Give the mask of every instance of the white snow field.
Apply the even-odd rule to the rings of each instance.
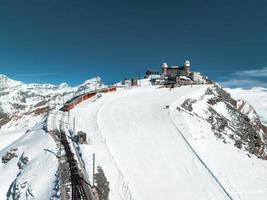
[[[88,144],[81,145],[82,154],[89,175],[92,175],[92,154],[96,153],[96,163],[102,167],[110,184],[110,200],[124,199],[149,200],[160,200],[164,199],[173,200],[181,199],[185,200],[244,199],[256,199],[247,194],[239,196],[234,187],[236,183],[231,181],[241,181],[241,186],[252,186],[251,181],[257,180],[264,184],[267,178],[257,176],[250,164],[255,163],[256,170],[267,168],[267,162],[254,159],[247,164],[248,158],[233,147],[216,140],[214,136],[210,135],[213,143],[203,149],[192,147],[190,139],[188,144],[185,139],[192,137],[189,128],[185,128],[183,134],[179,132],[179,122],[175,122],[177,113],[172,113],[173,103],[187,95],[196,93],[208,86],[186,86],[170,90],[165,88],[160,89],[153,86],[144,86],[140,88],[122,89],[114,93],[104,94],[101,98],[82,102],[70,112],[71,119],[75,117],[76,125],[76,131],[85,131],[88,135]],[[263,194],[267,195],[267,191],[258,190],[254,185],[251,190],[259,193],[258,198]],[[245,176],[242,167],[243,163],[251,168],[246,167],[246,173],[254,173],[250,176]],[[220,151],[215,151],[218,142],[221,146]],[[235,158],[238,159],[238,165],[231,164]],[[211,170],[207,161],[220,164],[213,164]],[[233,175],[238,178],[228,179],[228,175]],[[207,153],[209,154],[208,159],[204,159]],[[224,174],[224,166],[228,168]],[[229,149],[234,152],[231,156]],[[238,170],[242,173],[235,175]],[[203,141],[199,141],[202,148]],[[170,105],[170,110],[165,106]],[[218,165],[227,162],[222,166]],[[182,126],[187,127],[186,123]],[[199,128],[197,123],[196,128]]]

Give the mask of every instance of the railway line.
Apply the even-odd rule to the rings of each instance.
[[[54,140],[56,140],[59,147],[59,148],[63,147],[59,154],[59,173],[61,181],[61,190],[61,199],[64,200],[97,200],[97,194],[94,193],[91,185],[86,181],[85,176],[80,169],[77,160],[76,161],[75,156],[72,152],[70,144],[64,131],[60,130],[54,130],[49,132],[51,133],[49,134],[53,135]]]
[[[67,163],[69,168],[71,185],[71,199],[74,200],[81,200],[79,199],[86,200],[95,200],[94,196],[91,191],[89,183],[87,183],[84,179],[80,169],[79,170],[78,164],[72,152],[68,141],[65,133],[61,130],[61,131],[56,132],[61,135],[61,143],[64,149]]]
[[[115,92],[118,89],[114,86],[109,86],[111,87],[103,88],[86,93],[75,96],[66,102],[60,110],[55,111],[51,117],[50,116],[52,129],[49,132],[54,139],[57,144],[59,148],[59,173],[61,181],[60,192],[61,190],[61,200],[98,200],[98,194],[88,182],[88,178],[85,170],[81,164],[81,162],[77,154],[78,161],[75,159],[75,155],[72,151],[71,145],[69,141],[65,132],[65,123],[64,121],[66,112],[71,110],[78,104],[88,99],[91,99],[101,93]],[[56,118],[60,115],[60,119]],[[76,154],[78,153],[75,151]]]
[[[75,157],[75,155],[72,151],[71,145],[64,130],[63,122],[65,117],[64,113],[60,113],[60,111],[56,111],[51,118],[51,124],[52,128],[49,132],[57,144],[59,150],[58,154],[59,162],[60,189],[60,191],[62,200],[97,200],[97,194],[93,190],[92,186],[86,181],[86,175],[84,171],[82,171]],[[57,116],[60,116],[59,125],[57,122],[58,121]],[[58,125],[60,126],[58,130]]]

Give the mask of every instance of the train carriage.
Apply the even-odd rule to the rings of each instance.
[[[64,111],[65,112],[66,112],[74,108],[75,106],[83,101],[84,101],[93,97],[98,93],[104,93],[113,92],[117,90],[116,86],[112,86],[110,87],[104,88],[89,92],[75,97],[67,101],[64,105],[60,110]]]

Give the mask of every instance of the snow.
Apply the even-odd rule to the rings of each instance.
[[[23,129],[19,130],[7,131],[0,130],[0,151],[12,143],[23,135],[26,131],[25,129]]]
[[[265,186],[267,183],[267,161],[262,160],[250,155],[249,157],[246,152],[240,150],[230,143],[225,144],[220,140],[215,138],[210,126],[212,126],[203,118],[197,118],[185,112],[177,112],[176,107],[181,105],[186,98],[194,98],[196,99],[203,95],[203,89],[177,100],[172,106],[171,111],[171,116],[177,127],[182,133],[198,154],[200,157],[234,199],[249,200],[255,200],[253,199],[261,200],[266,199],[267,191]],[[205,104],[198,104],[194,106],[194,112],[200,114],[199,110],[205,110]],[[219,104],[216,109],[220,113],[225,116],[227,116],[227,112],[223,106]],[[205,117],[205,113],[203,112],[204,115],[201,117]]]
[[[46,122],[46,111],[38,113],[38,108],[42,109],[49,105],[52,109],[56,110],[62,107],[63,102],[72,97],[76,90],[91,90],[100,87],[99,78],[90,79],[83,84],[72,88],[65,83],[58,86],[50,84],[25,84],[11,79],[4,75],[0,75],[0,99],[1,97],[0,108],[1,119],[6,120],[7,115],[8,122],[0,127],[0,160],[8,152],[15,148],[17,156],[5,163],[0,162],[0,199],[15,199],[12,196],[20,195],[20,197],[17,196],[16,199],[24,200],[29,199],[48,200],[57,192],[54,187],[56,187],[56,176],[58,168],[58,161],[56,157],[52,152],[57,153],[57,148],[54,140],[48,133],[44,131]],[[18,164],[23,155],[30,159],[23,169],[19,169]]]
[[[187,80],[191,81],[192,80],[188,77],[184,76],[179,76],[179,78],[183,80]]]
[[[1,162],[0,165],[1,176],[0,177],[0,182],[5,184],[0,184],[0,199],[6,199],[8,194],[13,193],[16,187],[16,192],[20,192],[20,199],[28,199],[31,192],[35,199],[42,200],[50,199],[54,192],[53,189],[55,186],[55,175],[57,171],[58,166],[58,162],[56,157],[51,153],[45,150],[48,149],[55,152],[56,150],[56,146],[51,136],[42,129],[44,121],[38,124],[23,134],[21,132],[10,134],[10,137],[4,137],[11,143],[7,146],[3,144],[0,152],[0,157],[6,154],[6,152],[13,148],[17,148],[17,157],[15,157],[5,164]],[[19,169],[17,165],[19,160],[22,155],[27,156],[29,159],[28,163],[25,165],[23,169]],[[13,199],[10,196],[9,199]],[[3,135],[1,133],[0,137]]]
[[[255,88],[247,89],[240,89],[242,88],[231,89],[227,88],[226,90],[235,98],[237,99],[241,99],[247,101],[250,105],[254,106],[253,107],[259,115],[262,122],[266,125],[267,125],[267,89],[265,88],[253,87]]]
[[[0,74],[0,90],[3,89],[7,88],[11,88],[16,87],[22,84],[22,82],[16,81],[9,78],[5,75]]]
[[[203,199],[219,199],[264,200],[267,194],[266,183],[267,185],[267,162],[252,156],[248,157],[246,152],[238,149],[231,143],[226,144],[216,138],[211,130],[210,124],[203,119],[191,115],[185,112],[180,112],[175,108],[188,98],[196,98],[202,96],[208,86],[204,85],[179,87],[172,90],[151,86],[144,78],[142,87],[124,88],[114,93],[104,94],[100,98],[83,102],[70,112],[70,119],[76,118],[76,131],[83,131],[87,133],[88,144],[81,145],[81,150],[88,174],[92,179],[92,154],[96,153],[96,164],[102,167],[110,184],[110,200],[131,199],[145,200],[170,199],[175,199],[179,198],[188,200]],[[226,111],[225,105],[219,103],[213,107],[225,117],[230,114]],[[193,108],[197,113],[201,112],[205,118],[204,103]],[[169,109],[165,108],[169,104]]]
[[[93,153],[96,153],[97,164],[102,166],[110,184],[111,190],[110,199],[143,199],[147,200],[152,199],[175,199],[179,198],[184,199],[229,199],[223,190],[209,172],[194,154],[179,133],[173,123],[165,106],[171,104],[174,100],[179,98],[188,93],[192,93],[204,86],[185,87],[177,88],[173,90],[165,89],[157,89],[151,86],[126,90],[126,89],[114,93],[106,94],[95,102],[88,101],[78,105],[75,109],[70,112],[71,117],[75,117],[77,130],[85,131],[89,136],[89,145],[82,145],[82,149],[84,160],[86,160],[88,173],[91,174],[91,167],[90,158]],[[127,190],[122,187],[126,185]],[[123,196],[125,192],[128,196]]]
[[[226,144],[216,138],[211,130],[211,125],[205,120],[207,116],[205,100],[192,105],[199,118],[186,111],[176,110],[186,99],[207,98],[202,96],[208,86],[204,85],[183,86],[172,90],[151,85],[148,79],[139,80],[141,87],[129,87],[121,88],[116,92],[102,94],[79,104],[71,111],[69,120],[66,113],[56,111],[62,105],[64,93],[65,101],[73,96],[75,92],[89,91],[103,86],[99,77],[89,80],[78,86],[72,88],[64,83],[58,86],[47,84],[24,84],[0,75],[0,87],[2,91],[0,112],[8,113],[13,117],[11,121],[0,128],[0,158],[13,148],[17,148],[17,156],[5,164],[0,162],[0,183],[5,183],[0,185],[0,199],[7,199],[6,195],[16,188],[21,194],[21,200],[34,194],[34,199],[47,200],[55,193],[54,189],[58,164],[58,160],[52,152],[57,152],[55,141],[43,128],[46,119],[44,114],[38,115],[31,113],[37,103],[43,100],[48,100],[55,106],[48,119],[48,129],[51,130],[59,126],[59,121],[64,121],[64,129],[72,129],[75,117],[76,132],[83,131],[87,133],[88,144],[80,145],[83,160],[91,183],[92,183],[92,154],[96,154],[96,164],[101,166],[110,184],[110,200],[160,200],[164,199],[173,200],[179,199],[190,200],[219,200],[224,199],[247,200],[261,200],[266,199],[267,191],[267,161],[259,159],[237,148],[230,142]],[[250,90],[236,89],[226,89],[236,98],[242,98],[250,103],[260,115],[261,119],[266,123],[267,99],[267,90],[262,88],[254,88]],[[224,104],[220,102],[212,107],[219,113],[227,118],[231,117]],[[17,165],[22,154],[30,159],[23,169],[19,169]],[[244,104],[243,111],[247,111],[251,118],[256,119],[256,115],[248,104]],[[19,102],[27,107],[24,110],[14,109],[14,104]],[[27,92],[26,102],[22,101],[20,92]],[[239,100],[238,105],[243,104]]]

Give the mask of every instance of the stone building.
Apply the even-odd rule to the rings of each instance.
[[[189,76],[192,80],[193,81],[196,83],[206,83],[206,79],[202,76],[200,72],[190,72],[190,76]]]
[[[174,78],[176,78],[178,76],[189,76],[190,74],[190,62],[189,60],[185,60],[184,64],[183,65],[179,67],[180,66],[172,66],[170,67],[166,64],[168,63],[163,63],[162,66],[162,74],[166,77],[171,78],[169,79]]]
[[[160,72],[156,70],[147,70],[145,76],[145,78],[147,78],[151,76],[156,76],[160,75]]]

